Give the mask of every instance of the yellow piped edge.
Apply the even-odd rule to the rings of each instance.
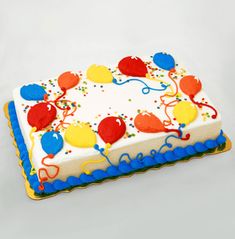
[[[18,148],[14,138],[14,136],[10,120],[8,110],[8,106],[9,102],[8,102],[4,104],[4,109],[5,117],[6,117],[8,121],[8,125],[10,129],[10,134],[13,139],[13,144],[16,150],[16,154],[19,159],[19,165],[21,168],[21,172],[23,177],[25,181],[25,187],[26,193],[28,197],[34,200],[40,200],[50,198],[62,193],[67,193],[79,188],[80,189],[85,189],[89,186],[105,183],[111,181],[115,181],[121,178],[128,178],[136,174],[142,174],[147,172],[143,171],[145,172],[135,172],[134,174],[128,175],[122,175],[116,178],[105,179],[104,181],[100,182],[95,182],[90,184],[86,186],[77,186],[73,188],[69,189],[66,189],[50,195],[40,196],[35,194],[34,190],[31,188],[23,169],[21,162]],[[212,153],[208,153],[200,157],[197,156],[193,157],[186,161],[179,161],[172,164],[164,165],[158,168],[151,168],[147,170],[158,170],[164,167],[168,167],[172,166],[176,163],[184,163],[196,158],[201,158],[204,156],[217,154],[222,153],[228,151],[232,148],[232,143],[226,134],[223,135],[226,137],[226,144],[225,148],[221,151],[220,152],[217,148],[216,151]]]

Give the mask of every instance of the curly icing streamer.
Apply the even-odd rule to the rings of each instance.
[[[85,170],[85,167],[90,164],[95,164],[104,162],[105,160],[111,165],[113,165],[110,160],[108,156],[107,157],[108,153],[108,149],[111,147],[111,143],[110,145],[109,143],[105,145],[105,148],[100,148],[98,144],[95,144],[94,147],[95,150],[99,151],[99,152],[102,157],[101,159],[95,160],[90,160],[83,162],[81,166],[81,170],[87,174],[90,174],[91,173],[90,170]]]
[[[151,90],[152,91],[165,91],[168,87],[170,85],[166,85],[162,83],[160,83],[162,87],[161,89],[154,88],[150,87],[142,80],[135,78],[131,79],[127,79],[126,81],[119,82],[115,79],[113,79],[113,83],[120,86],[126,84],[126,83],[135,82],[139,82],[143,84],[145,86],[142,89],[142,93],[145,94],[149,94]]]
[[[59,171],[59,166],[55,165],[56,164],[51,164],[45,163],[45,160],[49,158],[49,159],[53,159],[54,157],[54,155],[53,154],[49,154],[43,158],[41,162],[43,166],[50,167],[51,167],[55,168],[55,172],[54,174],[50,174],[47,169],[48,168],[40,168],[38,171],[39,181],[40,183],[39,190],[44,190],[44,187],[43,182],[47,181],[49,179],[53,179],[58,175]],[[44,176],[43,178],[42,173],[43,171],[46,175],[46,177]]]
[[[172,104],[177,102],[177,100],[173,100],[170,102],[166,104],[164,98],[167,97],[175,97],[178,93],[178,87],[177,83],[172,76],[172,73],[175,73],[176,71],[177,70],[173,69],[168,72],[168,77],[171,79],[175,86],[175,92],[168,92],[162,96],[160,96],[160,99],[162,103],[165,107],[164,111],[167,118],[167,120],[163,120],[164,127],[165,126],[167,126],[172,125],[172,121],[170,116],[169,115],[167,111],[168,109],[168,107],[172,107],[176,105],[172,105]]]
[[[190,138],[190,134],[186,134],[186,136],[185,137],[181,137],[183,136],[182,128],[186,127],[185,126],[185,124],[181,124],[176,132],[178,135],[179,136],[173,135],[174,134],[168,136],[165,138],[165,142],[157,151],[154,149],[153,148],[150,152],[150,155],[154,156],[156,154],[161,152],[164,147],[172,148],[172,144],[168,142],[170,138],[172,138],[184,140],[188,140]],[[120,162],[124,159],[122,158],[126,158],[130,161],[132,160],[129,154],[128,153],[124,153],[120,156],[119,161]],[[140,160],[144,157],[143,153],[138,153],[136,157],[134,158]]]

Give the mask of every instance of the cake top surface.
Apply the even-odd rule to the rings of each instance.
[[[111,67],[100,65],[92,65],[86,69],[75,72],[65,72],[58,77],[29,84],[15,89],[13,94],[19,120],[26,144],[30,149],[33,140],[33,152],[30,151],[35,168],[39,168],[43,165],[41,159],[47,155],[53,157],[55,163],[66,160],[78,159],[85,156],[97,155],[101,153],[105,154],[106,149],[112,150],[165,135],[172,134],[181,139],[188,140],[190,135],[183,134],[184,130],[188,130],[197,126],[210,123],[220,119],[216,109],[212,105],[211,101],[202,89],[201,81],[196,77],[192,75],[170,55],[165,53],[158,53],[152,56],[144,58],[129,56],[122,59],[117,66]]]

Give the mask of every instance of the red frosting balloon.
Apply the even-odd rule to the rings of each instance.
[[[151,133],[164,132],[165,130],[163,123],[161,122],[159,118],[152,113],[146,112],[144,112],[137,115],[134,120],[134,124],[137,129],[142,132],[149,133]]]
[[[138,57],[135,57],[129,56],[124,58],[119,62],[118,67],[121,73],[129,76],[140,77],[145,77],[147,73],[148,73],[147,68],[144,62]]]
[[[33,127],[36,127],[36,131],[37,131],[41,130],[49,125],[56,117],[56,112],[57,112],[55,107],[49,103],[46,103],[42,102],[44,103],[39,103],[30,108],[30,109],[27,116],[28,123]]]
[[[78,75],[69,71],[67,72],[65,72],[58,77],[58,85],[59,85],[61,89],[65,89],[67,90],[74,87],[75,86],[79,83],[80,79]]]
[[[105,143],[113,144],[114,143],[121,138],[125,134],[126,130],[126,126],[124,121],[119,117],[110,116],[103,119],[99,124],[98,129],[98,133],[99,135]]]
[[[190,96],[194,96],[201,90],[202,86],[201,81],[194,76],[191,75],[183,77],[180,81],[180,87],[183,92],[187,95]]]

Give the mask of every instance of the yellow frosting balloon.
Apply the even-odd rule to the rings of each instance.
[[[192,122],[196,119],[197,115],[197,108],[193,103],[186,101],[181,101],[174,107],[173,112],[173,114],[176,119],[179,123],[183,123],[187,125],[188,124]]]
[[[105,66],[101,65],[97,65],[93,64],[88,69],[86,75],[87,73],[87,79],[88,79],[94,82],[99,83],[112,83],[113,78],[112,74],[109,69]]]
[[[65,136],[65,141],[69,143],[71,145],[77,147],[84,148],[93,147],[96,143],[96,134],[93,132],[88,123],[83,123],[83,122],[76,125],[74,124],[69,125],[65,132],[64,138]]]

